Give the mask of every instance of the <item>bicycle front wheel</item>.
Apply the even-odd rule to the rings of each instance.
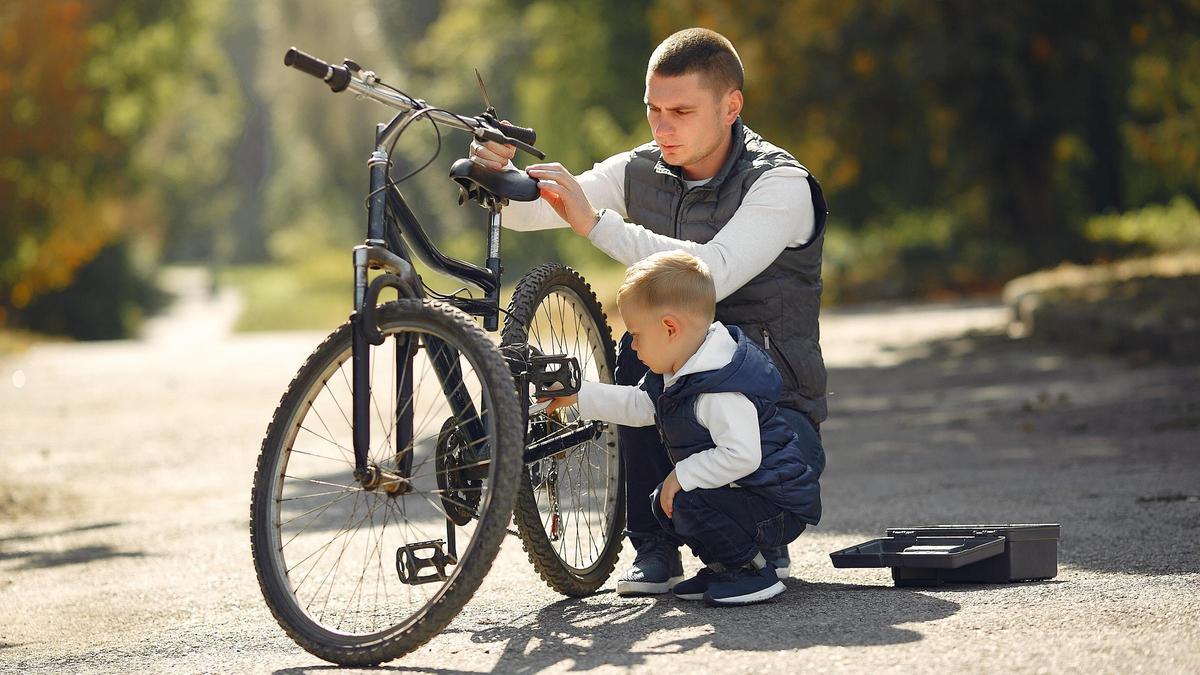
[[[554,589],[566,595],[579,597],[595,591],[610,575],[619,556],[625,517],[623,467],[615,425],[606,424],[597,438],[526,466],[513,514],[529,558],[544,580]],[[544,355],[558,354],[577,358],[585,380],[612,384],[615,353],[608,322],[592,289],[576,271],[558,264],[545,264],[530,271],[517,283],[502,334],[502,345],[528,344],[532,352]],[[540,413],[529,419],[528,440],[541,439],[581,419],[574,405],[548,416]]]
[[[508,524],[521,466],[522,432],[514,385],[508,368],[488,336],[462,312],[441,303],[404,299],[378,307],[377,317],[386,341],[370,348],[371,465],[393,476],[408,476],[407,485],[365,488],[354,477],[351,326],[345,323],[318,347],[296,375],[276,411],[263,443],[253,485],[250,530],[255,569],[267,604],[286,633],[311,654],[341,665],[372,665],[401,656],[425,643],[451,620],[474,593],[494,559]]]

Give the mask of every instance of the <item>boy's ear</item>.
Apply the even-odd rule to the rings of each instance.
[[[679,334],[681,327],[679,319],[673,315],[667,314],[662,317],[661,320],[663,326],[669,338],[670,337],[674,337]]]

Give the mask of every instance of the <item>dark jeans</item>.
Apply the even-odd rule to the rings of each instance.
[[[645,497],[655,490],[674,468],[662,443],[656,427],[632,427],[618,426],[618,437],[624,458],[627,508],[627,531],[632,534],[654,533],[661,529],[651,510],[651,503]],[[806,461],[820,473],[825,465],[825,454],[820,441],[819,428],[805,414],[795,410],[779,407],[779,413],[801,438],[801,450]],[[622,385],[637,385],[648,369],[638,359],[636,353],[631,347],[631,336],[626,332],[619,342],[614,381]]]
[[[674,498],[672,518],[668,518],[662,509],[659,500],[660,485],[651,495],[651,510],[658,523],[674,539],[689,546],[695,555],[707,564],[718,563],[728,567],[738,567],[753,559],[763,547],[777,548],[789,544],[805,530],[805,524],[792,514],[781,509],[747,488],[722,487],[678,492]]]

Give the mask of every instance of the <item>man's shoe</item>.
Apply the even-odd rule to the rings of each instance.
[[[637,552],[633,565],[618,579],[616,588],[617,594],[622,596],[663,594],[669,592],[674,585],[683,579],[683,569],[678,545],[661,535],[632,538]]]
[[[694,576],[675,584],[672,589],[672,594],[677,598],[684,600],[691,600],[698,601],[703,599],[712,581],[717,578],[718,574],[708,567],[704,567]]]
[[[755,560],[742,567],[724,572],[712,580],[703,598],[707,604],[714,607],[747,605],[765,601],[782,593],[786,588],[777,575],[775,568],[758,556]],[[763,567],[756,567],[760,562]]]
[[[775,548],[769,547],[760,547],[760,550],[767,562],[776,568],[776,572],[779,579],[789,578],[791,563],[787,545]]]

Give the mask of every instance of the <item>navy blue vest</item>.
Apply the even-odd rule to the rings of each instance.
[[[700,372],[683,376],[664,391],[662,375],[647,371],[641,386],[649,395],[655,407],[657,426],[672,462],[677,462],[695,453],[716,447],[710,434],[696,417],[696,398],[703,393],[736,392],[745,395],[754,405],[758,414],[763,457],[759,469],[735,482],[741,487],[751,489],[809,524],[817,524],[821,515],[819,474],[804,461],[799,447],[800,439],[775,411],[783,385],[781,375],[769,356],[736,326],[728,326],[729,333],[738,344],[730,363],[718,370]]]

